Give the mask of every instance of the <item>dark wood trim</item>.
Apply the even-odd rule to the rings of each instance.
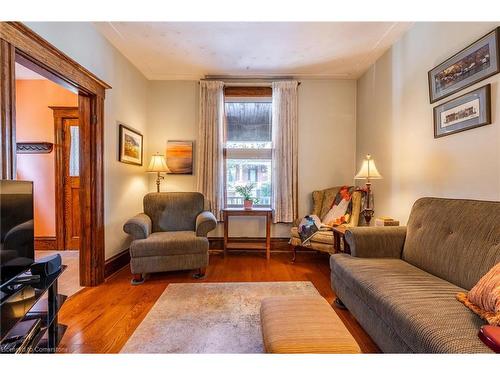
[[[106,279],[108,278],[121,269],[126,266],[130,263],[130,256],[129,249],[126,249],[110,258],[106,260],[104,270],[104,275]]]
[[[228,97],[272,97],[272,87],[267,87],[259,86],[261,87],[247,86],[243,86],[239,87],[235,86],[228,86],[224,88],[224,95]]]
[[[80,239],[80,281],[82,285],[91,286],[97,285],[104,281],[104,218],[103,165],[103,97],[87,96],[79,94],[79,101],[80,151],[80,202],[81,216]],[[92,117],[92,113],[99,113],[100,117]]]
[[[59,77],[79,89],[93,93],[99,96],[105,96],[105,90],[111,88],[111,86],[99,78],[41,37],[21,22],[0,22],[0,37],[15,47],[21,55],[46,69],[51,73]]]
[[[65,229],[64,225],[65,221],[64,204],[64,126],[64,119],[78,119],[79,113],[79,107],[69,107],[49,106],[53,110],[54,126],[55,154],[54,158],[55,168],[55,220],[56,232],[57,248],[61,249],[65,249]]]
[[[39,237],[35,237],[35,241],[34,246],[35,250],[62,250],[64,249],[58,247],[56,237],[50,236],[43,236]]]
[[[265,241],[265,237],[231,237],[231,243],[242,244],[248,243],[252,245],[247,249],[243,248],[238,250],[251,251],[265,251],[265,248],[260,249],[256,249],[253,244],[261,244]],[[291,250],[288,245],[289,239],[288,237],[276,237],[270,239],[270,244],[271,252],[290,252]],[[217,250],[223,251],[224,245],[224,237],[209,237],[209,249],[212,250],[219,251]]]
[[[16,148],[15,145],[15,62],[15,49],[6,41],[0,38],[0,118],[1,124],[0,133],[0,179],[15,179]]]
[[[5,129],[15,131],[15,102],[13,95],[15,80],[14,62],[17,56],[49,72],[48,76],[54,75],[68,84],[79,94],[80,154],[80,209],[81,225],[80,250],[80,285],[85,286],[94,286],[104,282],[104,196],[103,145],[104,102],[105,90],[111,87],[21,23],[17,22],[0,22],[1,55],[0,60],[1,87],[0,106],[2,113],[2,139],[5,139]],[[0,149],[2,156],[2,169],[7,171],[6,178],[15,178],[15,154],[12,150],[14,142],[10,146],[6,142],[2,142]],[[8,139],[16,139],[11,135]]]

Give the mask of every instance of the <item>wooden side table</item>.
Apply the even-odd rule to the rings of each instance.
[[[345,233],[349,228],[345,226],[336,226],[338,227],[333,227],[334,245],[335,253],[343,253],[350,254],[350,250],[349,246],[345,240]],[[341,246],[341,241],[343,241],[344,246],[342,250]]]
[[[255,243],[245,247],[245,244],[237,243],[239,244],[230,243],[230,239],[228,233],[229,224],[228,220],[230,216],[243,216],[247,217],[262,216],[266,217],[266,235],[265,242],[266,258],[270,260],[270,233],[273,210],[270,208],[254,208],[250,210],[246,210],[242,208],[226,208],[222,210],[223,214],[224,228],[224,256],[228,255],[227,254],[227,250],[230,249],[255,248]]]

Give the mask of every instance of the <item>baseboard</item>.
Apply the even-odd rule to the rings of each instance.
[[[56,237],[46,236],[42,236],[38,237],[34,237],[34,249],[37,250],[58,250],[57,247],[57,242]]]
[[[105,278],[109,277],[130,263],[130,257],[129,248],[123,251],[106,260],[104,270]]]
[[[291,251],[290,247],[288,243],[290,239],[287,237],[276,237],[271,239],[271,252],[276,252]],[[233,243],[261,243],[265,242],[265,238],[255,237],[232,237],[230,242]],[[224,241],[223,237],[209,237],[209,250],[223,250],[224,245]],[[248,248],[250,249],[245,249],[245,251],[263,251],[259,250]]]

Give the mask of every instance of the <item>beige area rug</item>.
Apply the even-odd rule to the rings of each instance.
[[[315,295],[319,294],[311,282],[242,282],[240,283],[194,283],[170,284],[122,349],[120,353],[260,353],[264,352],[260,323],[260,305],[262,299],[270,296],[295,295]]]

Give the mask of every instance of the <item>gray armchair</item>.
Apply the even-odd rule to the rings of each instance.
[[[175,192],[171,193],[148,193],[143,200],[144,212],[137,215],[127,221],[124,225],[123,230],[134,238],[130,246],[130,262],[131,272],[135,275],[131,283],[135,285],[144,282],[144,274],[158,272],[197,269],[196,278],[204,277],[205,269],[208,265],[208,254],[209,244],[207,236],[210,231],[216,228],[217,221],[213,214],[207,210],[204,197],[201,193],[191,192]]]

